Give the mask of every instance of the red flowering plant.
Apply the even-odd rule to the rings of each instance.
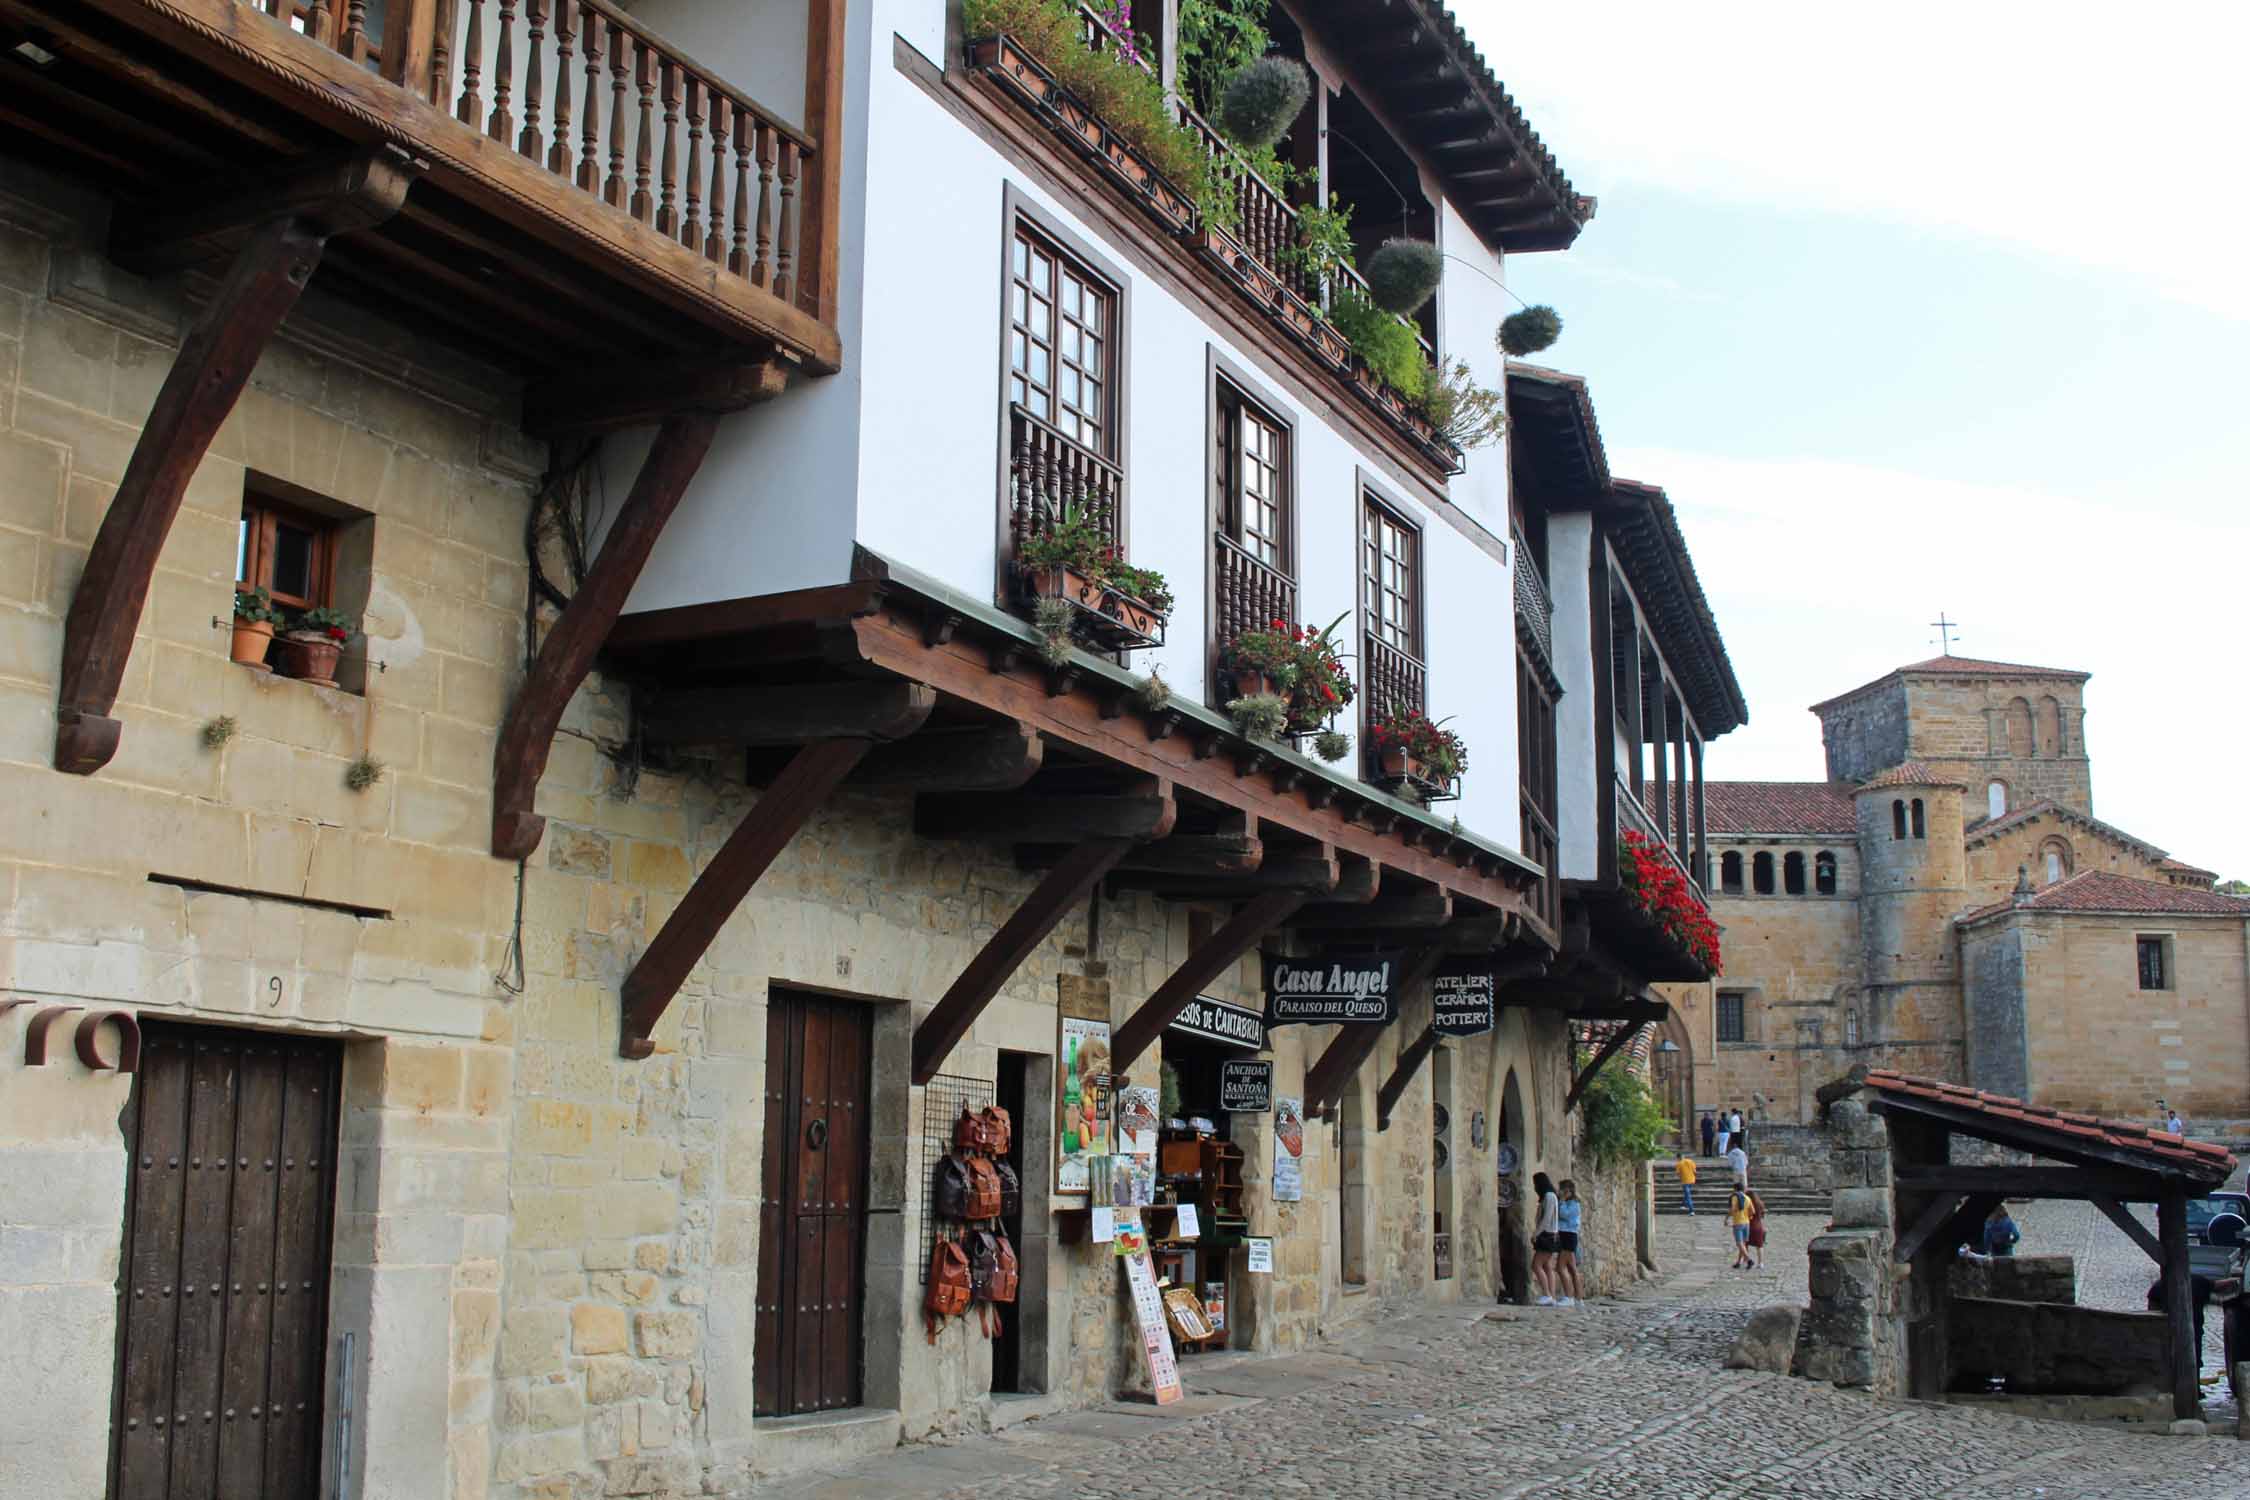
[[[1723,972],[1719,931],[1704,903],[1697,897],[1664,845],[1637,832],[1627,831],[1620,836],[1619,867],[1621,884],[1661,929],[1715,977]]]
[[[1099,517],[1088,508],[1072,506],[1048,528],[1025,538],[1018,547],[1018,563],[1032,573],[1064,568],[1082,574],[1093,583],[1136,600],[1158,614],[1169,615],[1175,601],[1165,576],[1159,571],[1130,565],[1104,530]]]
[[[1401,751],[1406,757],[1421,764],[1429,780],[1442,786],[1450,784],[1468,768],[1466,745],[1457,733],[1444,728],[1444,721],[1433,721],[1419,709],[1392,709],[1374,721],[1368,729],[1368,745],[1379,757],[1390,751]]]
[[[346,645],[357,632],[357,625],[353,618],[335,609],[325,606],[318,606],[302,611],[296,615],[290,627],[292,632],[317,635],[341,645]]]
[[[1288,708],[1288,728],[1297,731],[1310,730],[1324,723],[1355,700],[1356,688],[1335,647],[1333,633],[1346,616],[1342,615],[1319,632],[1277,617],[1268,626],[1244,632],[1227,648],[1227,665],[1235,672],[1264,674]]]

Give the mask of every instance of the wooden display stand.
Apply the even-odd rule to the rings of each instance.
[[[1235,1144],[1198,1132],[1172,1134],[1158,1144],[1158,1181],[1180,1200],[1197,1206],[1200,1232],[1195,1241],[1176,1238],[1177,1203],[1152,1205],[1146,1212],[1151,1234],[1151,1252],[1158,1276],[1193,1298],[1202,1282],[1226,1283],[1231,1304],[1230,1250],[1248,1230],[1243,1198],[1243,1150]],[[1171,1329],[1176,1346],[1185,1353],[1226,1348],[1229,1330],[1221,1326],[1199,1336],[1192,1332],[1193,1320],[1173,1315]],[[1187,1274],[1191,1257],[1198,1264],[1195,1276]]]

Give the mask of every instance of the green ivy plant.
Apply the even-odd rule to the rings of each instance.
[[[1180,0],[1178,16],[1179,85],[1199,114],[1211,115],[1227,82],[1267,53],[1271,44],[1265,25],[1270,0]]]
[[[1334,299],[1329,316],[1354,350],[1382,381],[1411,400],[1419,400],[1425,392],[1428,372],[1415,332],[1392,314],[1377,307],[1350,288]]]
[[[1337,268],[1353,266],[1355,249],[1350,230],[1352,209],[1331,192],[1326,208],[1312,203],[1297,209],[1298,233],[1296,241],[1282,250],[1280,257],[1283,264],[1325,284]]]
[[[1598,1165],[1607,1166],[1646,1161],[1656,1154],[1660,1140],[1673,1126],[1645,1081],[1619,1058],[1613,1058],[1589,1083],[1580,1100],[1586,1150]]]

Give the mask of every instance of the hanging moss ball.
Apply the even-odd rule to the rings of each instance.
[[[1362,270],[1373,300],[1385,310],[1408,317],[1428,301],[1438,287],[1443,272],[1440,251],[1430,241],[1408,238],[1393,238],[1383,242],[1371,256]]]
[[[1311,77],[1302,63],[1279,55],[1268,55],[1245,67],[1227,82],[1219,99],[1216,124],[1235,144],[1248,151],[1261,151],[1277,143],[1298,117],[1310,93]]]
[[[1508,316],[1500,325],[1498,341],[1503,351],[1511,357],[1522,357],[1545,350],[1559,340],[1563,322],[1553,308],[1545,305],[1533,305]]]

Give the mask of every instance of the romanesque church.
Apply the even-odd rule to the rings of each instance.
[[[2200,1134],[2250,1116],[2250,900],[2216,892],[2215,876],[2096,816],[2083,698],[2089,674],[1946,655],[1904,667],[1812,707],[1822,720],[1827,778],[1802,782],[1708,782],[1711,906],[1724,931],[1725,977],[1673,991],[1670,1031],[1686,1057],[1673,1105],[1688,1111],[1733,1105],[1778,1125],[1810,1122],[1818,1086],[1858,1063],[1956,1080],[2053,1107],[2145,1119],[2165,1100]]]

